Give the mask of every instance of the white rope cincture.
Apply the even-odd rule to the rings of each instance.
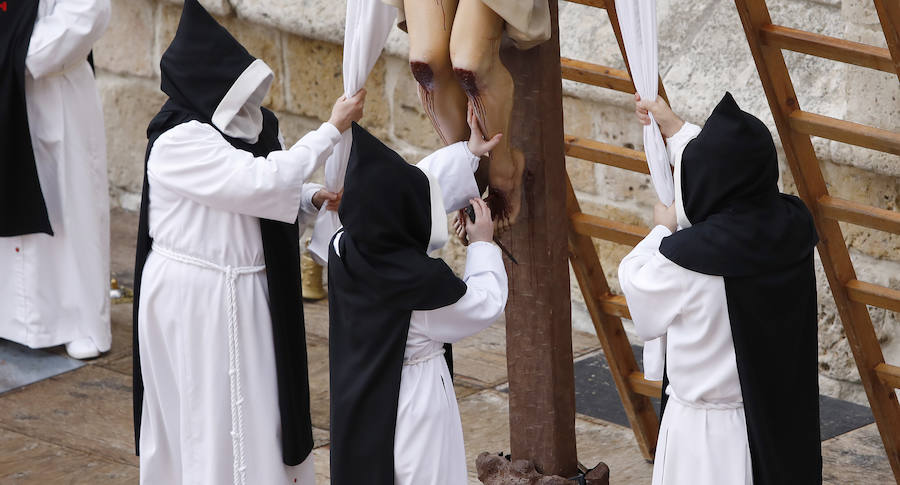
[[[423,363],[428,361],[439,356],[444,355],[445,351],[442,347],[439,351],[433,352],[422,357],[409,359],[403,361],[403,366],[411,366]]]
[[[667,392],[669,400],[679,404],[684,407],[701,410],[713,410],[718,411],[739,409],[743,408],[743,401],[725,402],[693,401],[687,401],[678,397],[670,388]]]
[[[239,276],[256,273],[265,270],[265,266],[249,266],[241,267],[223,266],[192,256],[176,252],[160,246],[154,245],[152,251],[171,260],[221,272],[225,275],[227,324],[229,368],[228,372],[229,376],[232,427],[230,433],[232,437],[232,444],[234,460],[233,469],[233,483],[241,485],[246,485],[246,457],[244,441],[243,404],[242,382],[240,375],[240,357],[237,310],[236,281]]]

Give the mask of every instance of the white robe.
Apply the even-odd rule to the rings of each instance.
[[[666,335],[667,370],[669,385],[665,391],[669,397],[659,432],[652,483],[656,485],[723,485],[752,484],[752,471],[744,411],[729,318],[723,277],[700,274],[676,265],[659,252],[660,241],[672,233],[663,226],[658,226],[623,259],[619,269],[619,280],[627,300],[637,333],[643,340],[651,340]]]
[[[156,140],[147,163],[150,191],[149,230],[155,244],[144,266],[139,314],[140,353],[145,390],[140,442],[141,484],[214,484],[233,483],[235,458],[243,465],[247,484],[313,484],[315,480],[312,454],[300,465],[290,467],[282,464],[281,427],[272,332],[259,217],[292,223],[300,212],[314,216],[310,185],[303,182],[325,161],[341,134],[328,122],[298,141],[290,150],[273,152],[266,158],[254,158],[250,153],[233,148],[212,126],[191,120],[164,133]],[[192,264],[191,257],[220,267],[245,268],[247,272],[235,276],[237,358],[230,356],[229,313],[225,305],[228,292],[225,272]],[[232,440],[232,405],[241,407],[243,423]],[[238,373],[241,390],[233,396],[229,368],[234,366]]]
[[[394,441],[395,481],[396,485],[463,485],[467,483],[467,468],[461,421],[452,380],[443,353],[443,344],[455,342],[484,330],[503,314],[507,298],[507,277],[499,248],[489,242],[475,242],[468,247],[465,273],[463,277],[468,289],[463,297],[454,304],[436,310],[412,312],[402,371]]]
[[[109,307],[109,210],[105,137],[101,105],[87,57],[93,45],[102,35],[109,21],[110,7],[108,0],[41,0],[26,59],[26,104],[38,175],[54,235],[38,234],[0,238],[0,337],[36,348],[53,346],[88,337],[101,352],[109,350],[111,342]]]

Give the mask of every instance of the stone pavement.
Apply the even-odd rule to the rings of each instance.
[[[123,303],[112,307],[113,351],[79,368],[0,395],[0,484],[130,484],[138,482],[138,460],[133,454],[131,391],[131,304]],[[475,484],[474,459],[481,451],[509,451],[508,402],[506,392],[505,331],[501,321],[484,332],[454,347],[457,377],[455,384],[464,428],[471,483]],[[609,464],[613,484],[649,484],[653,467],[642,458],[629,428],[584,415],[578,415],[576,425],[579,460],[589,467],[602,460]],[[885,484],[894,482],[875,425],[869,425],[823,442],[826,484]],[[328,483],[328,401],[327,304],[323,302],[306,305],[312,413],[316,443],[316,467],[320,485]],[[115,209],[112,216],[112,271],[125,286],[131,287],[136,215]],[[575,332],[572,339],[577,359],[599,352],[599,342],[590,334]],[[50,350],[60,355],[64,352],[59,348]]]

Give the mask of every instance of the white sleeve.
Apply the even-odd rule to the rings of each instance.
[[[473,335],[487,328],[503,314],[508,296],[507,274],[503,265],[501,250],[495,245],[488,242],[475,242],[468,247],[464,280],[467,286],[467,291],[456,303],[434,310],[417,312],[416,318],[420,318],[425,322],[424,333],[433,340],[446,343],[453,343],[465,337]]]
[[[666,334],[668,327],[680,313],[687,295],[685,276],[685,270],[664,257],[658,250],[661,240],[672,233],[667,227],[657,226],[624,258],[619,266],[619,283],[626,298],[637,335],[645,341],[653,340]]]
[[[437,150],[423,159],[416,166],[433,176],[438,182],[446,212],[451,213],[468,205],[470,200],[480,196],[474,173],[479,167],[480,159],[469,150],[467,142],[461,141]]]
[[[207,124],[191,121],[171,129],[159,137],[152,148],[148,162],[148,178],[151,184],[162,186],[183,197],[215,209],[291,223],[297,220],[300,209],[304,182],[329,155],[340,137],[339,130],[326,122],[317,130],[309,133],[288,150],[274,151],[266,157],[255,157],[249,152],[237,149],[227,142],[216,129]]]
[[[694,124],[685,122],[679,131],[672,136],[666,139],[666,143],[670,164],[677,166],[680,162],[684,150],[688,143],[699,135],[701,128]]]
[[[58,0],[54,6],[51,13],[36,20],[30,41],[26,59],[26,67],[34,78],[40,78],[45,76],[64,72],[76,64],[85,62],[94,44],[104,33],[108,25],[110,17],[110,0]]]
[[[313,198],[318,191],[325,188],[323,185],[315,183],[304,183],[302,190],[300,209],[298,216],[298,222],[302,228],[314,223],[319,212],[313,202]]]

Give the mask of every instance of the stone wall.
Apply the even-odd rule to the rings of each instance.
[[[341,43],[343,36],[344,0],[201,0],[251,52],[267,61],[277,76],[266,104],[278,113],[286,140],[291,143],[327,118],[333,101],[341,94]],[[109,31],[96,47],[95,55],[108,135],[110,188],[114,204],[134,211],[138,206],[147,124],[165,99],[159,89],[159,57],[173,36],[180,14],[179,0],[113,0],[113,15]],[[758,115],[777,133],[733,2],[721,0],[659,0],[660,71],[675,110],[689,120],[700,124],[726,90],[731,91],[744,109]],[[900,132],[900,88],[896,76],[788,52],[786,59],[803,109]],[[440,144],[421,108],[405,57],[408,47],[405,34],[395,29],[368,83],[369,95],[363,124],[411,160],[418,160]],[[815,145],[830,191],[838,196],[895,211],[900,205],[900,161],[897,157],[815,138]],[[648,177],[569,158],[566,163],[585,211],[635,224],[649,224],[654,194]],[[641,129],[634,119],[631,97],[606,90],[564,82],[565,132],[641,149]],[[775,23],[880,46],[886,45],[872,3],[867,0],[769,0],[770,10]],[[825,394],[865,403],[865,396],[825,279],[819,264],[821,387]],[[624,68],[607,16],[602,10],[561,2],[562,55],[615,67]],[[851,225],[843,226],[860,279],[900,288],[900,237]],[[874,308],[870,311],[888,362],[900,363],[900,315]],[[606,273],[615,289],[617,264],[630,248],[597,240]],[[573,278],[573,318],[577,329],[592,331],[592,326]],[[458,268],[464,257],[457,245],[446,248],[445,257]],[[781,152],[783,190],[793,193],[794,184]]]

